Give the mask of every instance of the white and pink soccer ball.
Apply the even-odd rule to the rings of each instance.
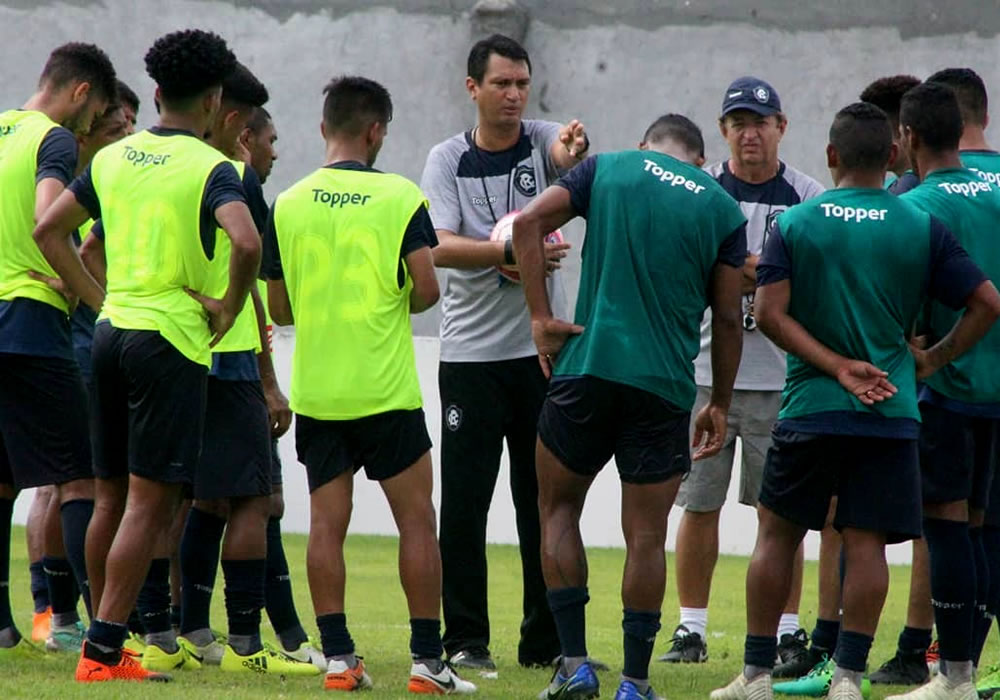
[[[490,241],[506,241],[511,239],[513,231],[513,221],[520,210],[514,210],[502,217],[493,228],[490,235]],[[517,264],[507,265],[496,265],[499,274],[509,281],[516,283],[522,282]],[[562,243],[564,239],[560,229],[556,229],[548,234],[544,239],[546,243]]]

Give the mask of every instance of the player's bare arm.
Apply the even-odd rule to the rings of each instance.
[[[72,192],[64,190],[40,218],[32,235],[44,256],[71,293],[95,310],[99,310],[103,304],[105,294],[103,286],[88,272],[72,239],[72,233],[90,217],[89,213],[77,200]],[[54,181],[50,178],[39,183],[39,189],[47,182]]]
[[[928,349],[922,349],[912,342],[910,347],[916,361],[917,379],[924,379],[965,353],[987,333],[1000,315],[1000,295],[993,283],[987,280],[980,284],[966,302],[966,311],[947,335]]]

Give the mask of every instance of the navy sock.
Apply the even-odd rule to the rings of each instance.
[[[584,587],[567,587],[558,589],[549,589],[546,594],[549,606],[555,622],[563,656],[568,657],[588,657],[586,642],[585,607],[589,600],[588,588]]]
[[[976,590],[975,562],[967,523],[931,518],[924,518],[924,533],[931,556],[931,590],[942,660],[959,662],[972,660],[972,643]]]
[[[626,609],[623,612],[623,628],[624,660],[623,675],[628,678],[642,680],[648,679],[648,668],[654,646],[656,635],[660,628],[660,611],[638,611]]]
[[[744,662],[744,666],[751,666],[763,669],[773,669],[777,653],[777,638],[773,636],[763,636],[747,635],[745,639]]]
[[[72,569],[68,560],[63,558],[44,556],[42,562],[46,577],[52,609],[54,616],[75,614],[76,610],[77,592]]]
[[[229,635],[259,635],[260,630],[261,612],[264,605],[264,580],[267,562],[263,559],[241,560],[226,560],[221,561],[225,585],[225,603],[227,614]]]
[[[13,508],[13,499],[0,498],[0,631],[9,628],[14,628],[9,595],[10,548],[11,530],[11,520]]]
[[[128,629],[126,625],[106,621],[99,619],[95,619],[91,621],[87,636],[88,641],[92,643],[111,650],[117,650],[122,648],[128,633]]]
[[[817,650],[821,650],[831,655],[836,646],[840,630],[840,620],[828,620],[817,618],[815,626],[811,634],[811,643],[813,648]]]
[[[181,634],[210,628],[210,605],[217,574],[220,551],[226,520],[193,507],[189,512],[180,544],[180,552],[182,579]]]
[[[932,630],[905,626],[898,639],[898,650],[903,653],[908,654],[924,654],[929,647],[932,641]]]
[[[295,607],[289,570],[281,536],[280,519],[273,517],[268,520],[267,531],[267,567],[265,583],[265,605],[269,619],[283,646],[287,649],[295,649],[308,639],[302,627]]]
[[[171,631],[170,618],[170,596],[169,573],[170,563],[168,558],[158,558],[152,560],[146,579],[138,595],[137,606],[142,622],[147,634],[155,634]]]
[[[841,630],[838,640],[835,660],[838,667],[852,671],[861,672],[865,670],[870,649],[873,641],[873,637],[854,631]]]
[[[988,601],[990,593],[990,575],[989,564],[984,544],[983,527],[974,527],[969,529],[969,535],[972,546],[976,569],[976,588],[975,611],[973,624],[972,659],[974,665],[978,666],[981,654],[992,624],[992,616],[988,611]]]
[[[70,501],[62,504],[60,508],[60,515],[65,549],[79,592],[83,599],[89,619],[93,619],[89,582],[86,566],[85,541],[87,529],[94,510],[94,500],[87,499]]]
[[[29,564],[30,578],[30,588],[34,606],[34,613],[44,613],[50,606],[48,591],[48,587],[42,560]]]
[[[355,646],[348,630],[345,613],[332,613],[316,617],[316,621],[320,634],[323,654],[328,658],[347,655],[355,653]]]
[[[144,637],[147,631],[142,623],[141,617],[136,608],[133,608],[129,616],[127,623],[128,631],[137,634]]]
[[[410,625],[411,630],[410,645],[411,656],[415,659],[439,659],[443,653],[439,619],[428,619],[410,618]]]
[[[170,616],[171,626],[176,629],[180,629],[182,614],[180,605],[171,604],[170,609]]]

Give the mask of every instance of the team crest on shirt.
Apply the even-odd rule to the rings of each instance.
[[[754,91],[754,96],[758,102],[762,103],[762,104],[767,102],[769,98],[769,91],[763,86],[758,86]]]
[[[768,212],[765,222],[764,228],[762,248],[764,243],[766,243],[767,239],[770,234],[775,222],[776,218],[785,211],[785,207],[779,210]]]
[[[454,404],[450,404],[445,411],[445,423],[448,429],[452,432],[456,432],[461,426],[463,418],[463,412],[461,408]]]
[[[514,175],[514,185],[518,192],[527,197],[534,197],[537,192],[537,186],[534,171],[532,167],[528,165],[519,165],[516,169]]]

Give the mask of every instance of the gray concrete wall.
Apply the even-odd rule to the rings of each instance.
[[[921,77],[947,65],[973,65],[995,90],[1000,89],[1000,1],[964,0],[944,4],[931,0],[760,0],[754,3],[737,0],[522,0],[533,16],[525,41],[536,69],[529,115],[563,121],[579,116],[587,126],[596,151],[633,147],[652,118],[668,110],[685,113],[703,126],[711,159],[723,158],[726,149],[714,126],[724,89],[733,78],[751,72],[767,79],[778,89],[791,123],[781,151],[786,161],[827,182],[823,155],[826,131],[834,110],[855,99],[865,83],[887,73],[909,72]],[[395,118],[378,166],[418,179],[429,147],[474,123],[475,111],[464,90],[465,61],[471,38],[468,0],[239,0],[235,2],[188,0],[124,0],[53,2],[42,0],[0,0],[0,108],[20,105],[31,92],[47,54],[56,44],[71,40],[91,40],[107,48],[123,78],[145,99],[139,125],[153,123],[152,84],[144,73],[142,57],[155,38],[174,29],[195,26],[219,31],[272,91],[271,109],[280,133],[280,158],[265,189],[270,197],[323,161],[319,131],[321,88],[336,73],[361,73],[385,83],[395,97]],[[593,544],[617,544],[617,487],[612,471],[601,476],[608,499],[588,513],[585,531]],[[436,342],[427,338],[418,343],[419,362],[432,436],[440,433],[436,398]],[[282,442],[289,482],[289,526],[300,529],[307,524],[304,483],[289,439]],[[728,505],[724,515],[723,550],[746,551],[754,525],[750,510]],[[376,490],[359,485],[356,530],[387,532],[392,528]],[[508,490],[500,486],[491,516],[490,539],[509,542],[514,535]],[[419,335],[435,336],[437,317],[430,313],[416,322]],[[574,295],[576,263],[571,261],[567,283]],[[282,338],[281,362],[287,365],[289,338]],[[580,243],[581,226],[569,230],[570,241]],[[22,517],[26,506],[22,497],[17,510]]]

